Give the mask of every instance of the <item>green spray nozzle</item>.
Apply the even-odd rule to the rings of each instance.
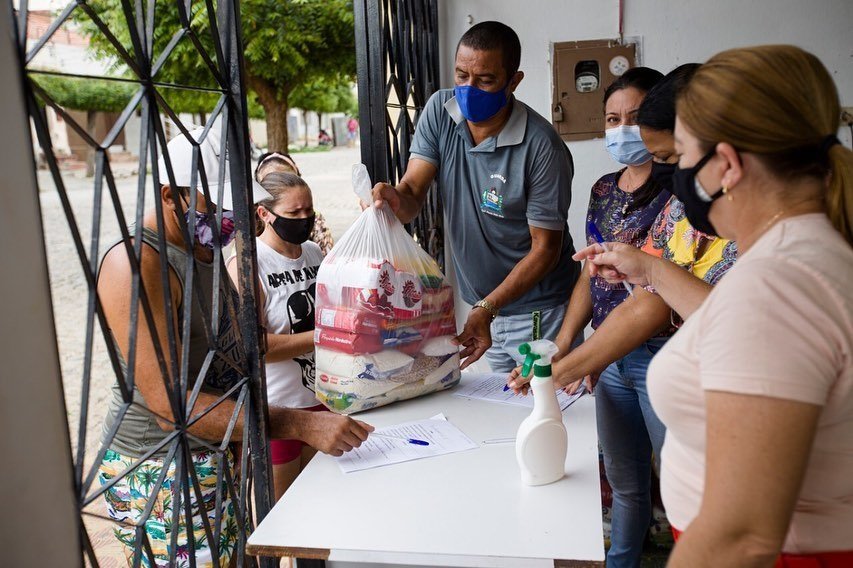
[[[523,364],[521,373],[523,377],[528,377],[534,364],[538,367],[550,367],[552,357],[557,354],[558,348],[554,343],[548,340],[537,340],[528,343],[524,343],[519,346],[519,353],[525,356],[525,360]],[[547,374],[550,375],[550,369]]]
[[[532,352],[531,349],[530,344],[524,343],[519,346],[519,353],[525,356],[525,360],[522,367],[522,376],[525,377],[529,376],[533,363],[540,358],[540,355]]]

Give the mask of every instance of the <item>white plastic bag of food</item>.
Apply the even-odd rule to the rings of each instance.
[[[458,348],[450,342],[456,334],[453,294],[437,264],[410,236],[385,204],[380,210],[370,205],[338,241],[320,266],[316,287],[315,357],[317,398],[331,410],[346,414],[357,412],[448,388],[458,383],[460,376]],[[362,201],[371,204],[371,184],[366,168],[360,164],[353,166],[353,188]]]

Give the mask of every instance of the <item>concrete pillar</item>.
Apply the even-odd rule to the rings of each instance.
[[[4,465],[0,477],[0,546],[4,566],[81,566],[80,520],[74,493],[70,447],[50,295],[49,284],[29,125],[24,102],[17,46],[13,45],[11,9],[0,10],[0,122],[4,125],[0,145],[0,197],[0,266],[3,272],[0,282],[0,453]]]

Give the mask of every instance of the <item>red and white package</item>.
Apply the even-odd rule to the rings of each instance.
[[[381,352],[384,348],[381,335],[377,334],[347,332],[333,329],[326,329],[319,326],[315,326],[314,335],[314,342],[316,346],[322,347],[344,353],[353,354],[369,354]]]
[[[383,323],[387,320],[374,314],[356,309],[340,308],[321,308],[317,310],[316,319],[316,324],[324,328],[357,333],[379,333],[383,328]]]
[[[452,289],[447,285],[437,264],[411,237],[386,205],[381,208],[369,207],[338,241],[321,265],[317,276],[315,343],[318,347],[315,358],[318,374],[325,372],[327,379],[316,382],[317,398],[333,411],[351,413],[451,387],[459,381],[458,362],[451,340],[456,334]],[[410,357],[412,363],[409,368],[382,372],[372,368],[372,361],[383,361],[383,353],[392,352]],[[369,203],[372,185],[362,165],[354,169],[353,184],[362,200]],[[347,376],[340,369],[338,354],[364,357],[363,368],[353,376]]]
[[[439,288],[425,288],[422,301],[422,310],[423,314],[445,313],[449,310],[453,311],[453,292],[451,286],[442,286]]]

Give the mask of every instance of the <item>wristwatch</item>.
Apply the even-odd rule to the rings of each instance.
[[[485,299],[482,299],[474,304],[474,308],[481,308],[487,311],[490,314],[492,322],[496,318],[499,312],[498,308],[491,302]]]

